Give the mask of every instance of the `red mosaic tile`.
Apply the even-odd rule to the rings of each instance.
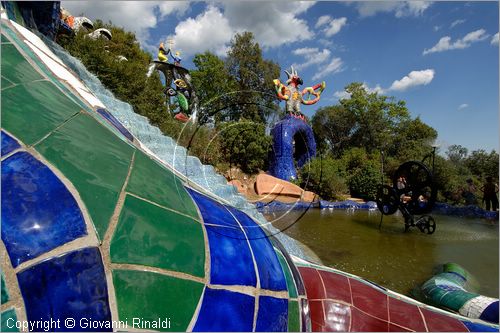
[[[326,291],[326,297],[330,299],[340,300],[350,304],[352,303],[349,283],[348,278],[342,275],[334,273],[318,270],[320,274],[324,284]]]
[[[350,327],[351,307],[345,304],[326,300],[328,301],[323,301],[323,305],[325,316],[325,321],[324,330],[330,332],[345,332],[349,331]]]
[[[459,320],[452,317],[449,317],[439,313],[433,312],[429,310],[422,308],[421,310],[424,315],[427,326],[429,331],[438,332],[468,332],[468,330],[464,324]]]
[[[411,330],[409,330],[399,326],[395,325],[389,323],[389,332],[414,332]]]
[[[351,290],[353,298],[353,305],[357,308],[373,316],[386,321],[388,320],[387,303],[387,295],[383,293],[371,286],[365,284],[353,279],[349,279],[351,286]]]
[[[309,301],[309,305],[310,315],[311,321],[312,331],[317,332],[322,332],[324,329],[324,315],[322,301]]]
[[[389,329],[389,323],[385,321],[372,317],[366,314],[355,308],[352,308],[351,311],[352,320],[351,329],[352,332],[387,332]]]
[[[397,324],[419,332],[425,332],[426,328],[421,315],[419,311],[417,306],[405,302],[391,297],[389,297],[389,318],[390,323]]]
[[[324,288],[317,270],[312,268],[306,267],[299,267],[299,270],[305,285],[307,297],[309,299],[325,299],[326,297],[324,290]]]

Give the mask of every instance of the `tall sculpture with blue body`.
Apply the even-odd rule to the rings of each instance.
[[[274,82],[278,99],[286,101],[286,109],[287,115],[279,122],[274,127],[271,132],[273,139],[273,149],[270,159],[270,174],[278,178],[285,180],[297,179],[297,168],[300,168],[316,154],[316,145],[312,129],[307,123],[300,109],[300,104],[309,105],[315,104],[320,98],[321,93],[325,87],[325,81],[312,87],[308,87],[300,91],[298,86],[304,83],[294,68],[292,67],[290,72],[285,71],[288,77],[286,82],[286,86],[277,79]]]

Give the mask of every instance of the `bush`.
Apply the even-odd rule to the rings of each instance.
[[[268,163],[267,164],[269,150],[271,146],[271,137],[265,134],[265,124],[245,121],[240,122],[229,122],[219,125],[218,130],[218,140],[221,148],[222,158],[232,166],[237,166],[244,172],[250,174],[254,174],[261,170],[267,169]]]
[[[320,158],[318,157],[313,159],[308,163],[299,171],[300,185],[306,190],[313,191],[325,200],[340,200],[347,192],[347,187],[344,180],[345,170],[341,161],[333,159],[332,157]]]
[[[349,178],[348,183],[351,196],[364,199],[365,200],[375,200],[377,191],[377,188],[381,181],[380,169],[378,165],[372,161],[368,162],[370,163],[365,164],[356,170]]]

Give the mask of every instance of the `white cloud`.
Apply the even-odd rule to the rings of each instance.
[[[223,2],[224,15],[228,20],[231,28],[235,31],[252,31],[257,41],[264,47],[273,47],[288,43],[311,39],[315,35],[309,28],[307,22],[303,19],[298,18],[299,15],[307,11],[316,2],[306,1],[289,3],[273,2],[245,2],[235,1],[233,2]]]
[[[328,23],[332,20],[331,16],[327,15],[324,15],[319,17],[315,26],[315,28],[319,28],[324,25]]]
[[[469,33],[464,36],[464,37],[453,42],[451,42],[451,37],[447,36],[441,38],[436,45],[429,49],[425,49],[423,52],[424,55],[437,52],[441,52],[449,50],[458,49],[462,49],[470,47],[472,43],[476,42],[481,41],[489,37],[489,36],[484,29],[479,29]]]
[[[190,55],[207,50],[213,51],[220,55],[224,55],[228,48],[229,42],[236,32],[251,31],[254,35],[257,42],[264,48],[274,47],[293,42],[311,39],[314,35],[306,21],[297,17],[316,3],[308,0],[302,2],[294,2],[292,6],[283,6],[283,3],[267,2],[225,2],[209,5],[206,10],[195,17],[191,17],[179,23],[175,29],[175,33],[167,37],[175,40],[175,48],[181,48],[184,54]]]
[[[345,17],[337,18],[335,19],[328,15],[324,15],[319,17],[315,25],[316,30],[317,29],[323,27],[322,31],[325,35],[326,37],[330,37],[338,33],[347,22],[347,18]]]
[[[233,36],[233,30],[230,26],[228,20],[216,6],[209,6],[209,8],[194,18],[189,18],[179,23],[175,29],[175,34],[167,37],[167,39],[172,39],[174,43],[174,49],[182,51],[183,54],[192,54],[209,50],[219,55],[224,55],[227,49],[227,44]]]
[[[458,110],[461,110],[467,108],[469,105],[465,103],[463,104],[462,104],[458,106]]]
[[[341,29],[346,23],[347,22],[347,18],[346,17],[342,17],[340,18],[331,20],[329,23],[329,27],[325,28],[324,32],[327,37],[330,37],[338,33]]]
[[[375,15],[378,13],[387,13],[394,12],[394,15],[399,18],[409,16],[418,16],[422,14],[433,2],[427,1],[364,1],[362,2],[350,2],[357,8],[358,12],[361,17],[367,17]]]
[[[321,51],[317,48],[300,48],[291,52],[296,55],[303,56],[308,61],[298,64],[293,63],[294,69],[300,70],[308,67],[315,64],[320,64],[326,62],[329,58],[331,54],[330,50],[326,49],[321,50]]]
[[[179,1],[171,1],[167,2],[157,1],[125,1],[118,3],[114,1],[63,1],[60,5],[70,11],[73,15],[78,16],[82,14],[92,20],[100,19],[104,22],[110,21],[114,24],[123,28],[128,31],[134,32],[141,43],[144,44],[149,36],[148,29],[154,28],[158,23],[167,16],[174,13],[181,14],[185,13],[189,6],[189,2]]]
[[[455,20],[455,21],[451,23],[450,28],[453,28],[458,25],[461,24],[465,23],[467,21],[464,19],[459,19]]]
[[[340,58],[336,57],[331,60],[329,64],[324,67],[318,72],[313,76],[312,80],[316,80],[326,76],[326,75],[330,74],[334,74],[342,71],[343,69],[343,62]]]
[[[491,39],[490,44],[495,45],[499,45],[499,33],[497,32]]]
[[[439,31],[441,28],[441,26],[434,26],[433,29],[435,32]]]
[[[422,85],[427,85],[433,80],[435,72],[433,69],[428,69],[424,70],[416,71],[411,71],[410,73],[399,80],[395,80],[392,84],[388,89],[390,91],[404,91],[412,87]]]

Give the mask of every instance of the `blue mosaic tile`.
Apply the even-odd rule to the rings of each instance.
[[[192,331],[231,331],[233,332],[244,331],[248,332],[253,330],[254,305],[255,301],[254,297],[238,293],[225,290],[217,290],[206,288],[205,291],[201,308],[195,325]]]
[[[125,136],[128,140],[133,141],[133,137],[131,133],[110,113],[107,110],[103,109],[97,109],[97,112],[103,117],[111,124],[121,133]]]
[[[54,331],[93,331],[97,330],[80,325],[80,319],[85,318],[103,323],[111,320],[111,313],[109,307],[106,280],[101,256],[98,248],[92,247],[71,252],[59,257],[44,261],[17,274],[20,288],[24,301],[27,317],[29,321],[44,320],[61,320],[62,324],[66,318],[74,318],[76,326],[70,330],[63,325]],[[111,331],[111,329],[99,328],[99,330]]]
[[[228,209],[234,214],[244,229],[249,239],[250,243],[258,268],[261,288],[278,291],[287,290],[286,279],[278,258],[271,243],[262,229],[246,214],[236,209],[229,207]]]
[[[242,231],[238,229],[222,227],[206,226],[210,249],[210,260],[211,264],[210,277],[211,284],[234,285],[239,285],[256,286],[256,276],[252,256],[246,240]]]
[[[20,148],[20,144],[13,138],[7,134],[3,131],[1,131],[1,154],[2,156],[7,154],[15,150],[16,149]]]
[[[204,222],[205,223],[224,226],[229,226],[239,228],[239,225],[225,207],[225,206],[189,188],[186,188],[193,198],[199,209],[202,215]]]
[[[462,322],[467,328],[470,332],[497,332],[499,331],[498,328],[493,327],[479,323],[472,322],[468,321],[462,321]]]
[[[288,313],[288,299],[282,299],[266,296],[259,296],[259,309],[256,326],[256,331],[265,332],[278,332],[287,331]]]
[[[65,186],[49,168],[26,152],[18,152],[6,159],[2,164],[1,232],[2,238],[10,257],[12,265],[16,267],[20,264],[68,242],[87,234],[83,217],[77,203],[72,195]]]

